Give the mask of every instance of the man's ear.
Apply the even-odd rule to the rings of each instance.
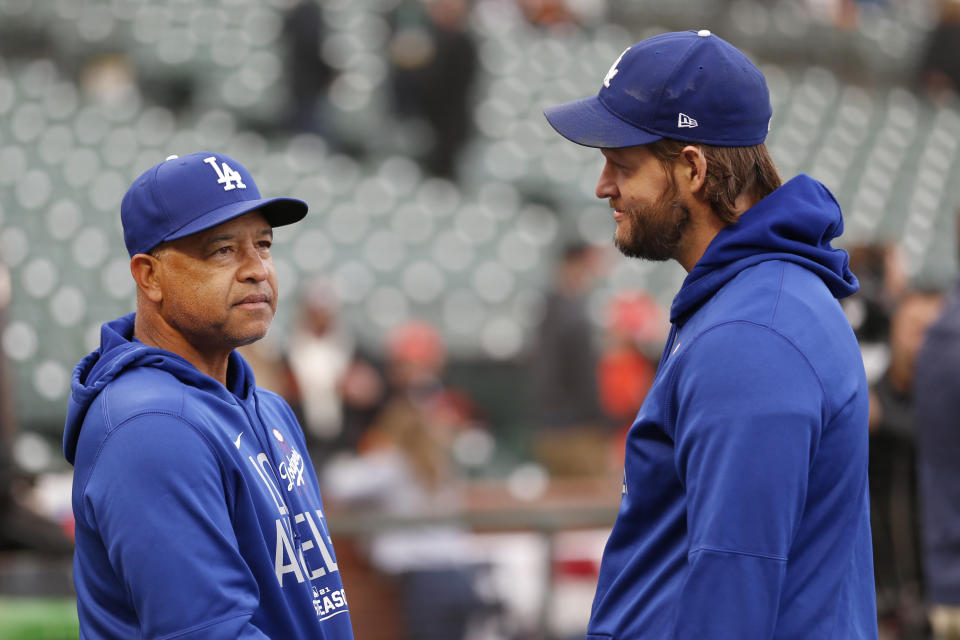
[[[146,298],[155,303],[159,303],[163,300],[160,273],[161,266],[158,259],[152,255],[140,253],[133,256],[130,263],[131,274],[137,285],[138,289]]]
[[[686,187],[691,194],[696,195],[700,193],[705,183],[706,175],[706,159],[700,147],[695,145],[687,145],[681,150],[678,163],[680,167],[681,178],[683,179]]]

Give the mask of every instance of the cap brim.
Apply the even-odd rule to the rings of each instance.
[[[620,148],[648,144],[663,138],[659,135],[650,133],[627,122],[616,116],[601,103],[596,95],[586,98],[543,109],[548,121],[559,134],[571,141],[584,146],[596,148]]]
[[[273,227],[283,226],[294,223],[304,218],[308,211],[308,205],[303,201],[292,198],[268,198],[235,202],[211,211],[165,237],[164,242],[188,236],[198,232],[206,230],[245,214],[256,210],[262,213],[269,224]]]

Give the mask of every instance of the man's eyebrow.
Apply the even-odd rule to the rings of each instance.
[[[618,149],[614,148],[602,148],[601,153],[607,158],[619,161],[623,161],[623,156],[622,152]]]
[[[613,161],[617,162],[620,160],[619,156],[615,154],[615,150],[611,149],[603,148],[601,150],[602,155],[609,161]]]
[[[239,236],[235,233],[220,233],[209,237],[204,240],[204,245],[209,245],[221,242],[228,242],[234,240]],[[259,236],[266,236],[272,239],[273,235],[273,227],[266,227],[255,233]]]
[[[230,242],[236,240],[237,235],[232,233],[219,233],[207,237],[203,239],[202,246],[205,248],[224,242]]]

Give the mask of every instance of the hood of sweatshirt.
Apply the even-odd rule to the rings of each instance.
[[[782,260],[796,263],[817,274],[837,299],[856,293],[859,287],[857,279],[849,268],[849,256],[846,251],[832,247],[830,241],[842,235],[843,223],[841,211],[834,197],[824,185],[802,173],[786,183],[741,215],[737,223],[720,230],[684,281],[671,306],[671,322],[681,322],[725,284],[748,266],[770,260]]]
[[[154,367],[170,373],[183,383],[202,391],[213,394],[232,404],[245,400],[251,393],[254,383],[254,378],[249,366],[239,354],[231,352],[228,367],[227,387],[201,372],[183,357],[168,351],[146,345],[133,337],[135,314],[131,313],[101,326],[100,347],[82,359],[73,370],[63,442],[64,455],[68,462],[74,463],[78,439],[88,409],[98,395],[109,382],[127,370],[139,367]]]

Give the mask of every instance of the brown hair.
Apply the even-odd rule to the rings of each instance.
[[[408,464],[414,475],[426,489],[433,491],[449,484],[452,474],[447,453],[449,446],[445,439],[447,435],[435,424],[429,422],[422,410],[418,407],[406,396],[400,396],[387,403],[365,436],[362,445],[362,449],[390,448],[398,452]]]
[[[691,145],[699,147],[706,159],[706,178],[703,190],[704,197],[718,217],[728,225],[735,223],[738,217],[735,211],[735,200],[742,192],[754,201],[758,201],[779,187],[782,182],[765,144],[745,147],[726,147],[695,143],[664,138],[646,146],[660,162],[672,183],[674,178],[669,166],[678,160],[684,147]]]

